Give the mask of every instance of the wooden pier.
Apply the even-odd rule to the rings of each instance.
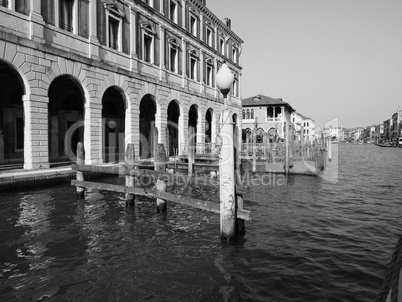
[[[126,206],[134,206],[135,202],[135,195],[144,196],[156,199],[156,206],[157,212],[167,212],[167,201],[184,205],[211,212],[218,213],[222,216],[222,198],[218,203],[198,199],[187,196],[174,194],[166,192],[166,188],[168,184],[184,183],[187,184],[209,186],[218,186],[217,181],[210,178],[181,174],[176,171],[173,173],[166,172],[167,163],[163,144],[158,144],[156,148],[154,170],[137,166],[135,161],[134,144],[128,144],[127,147],[124,166],[119,166],[85,165],[85,152],[82,142],[77,145],[77,164],[72,164],[72,170],[76,171],[78,179],[70,181],[72,185],[77,187],[77,193],[80,198],[84,197],[85,189],[92,189],[106,191],[116,192],[125,194],[126,200]],[[238,181],[235,187],[235,203],[233,206],[234,217],[230,219],[221,219],[221,238],[230,240],[245,233],[244,221],[251,220],[251,215],[250,211],[243,209],[243,194],[244,190]],[[125,185],[119,185],[86,181],[84,176],[84,172],[91,172],[124,175],[125,179]],[[156,184],[154,189],[144,188],[140,187],[140,179],[144,177],[148,177],[153,179]],[[234,222],[235,227],[226,232],[224,230],[229,228],[226,224],[233,224]]]

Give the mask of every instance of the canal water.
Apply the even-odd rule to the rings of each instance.
[[[333,146],[333,160],[321,177],[303,176],[290,176],[287,180],[278,175],[254,179],[245,197],[245,208],[252,211],[253,220],[246,223],[247,236],[235,243],[221,242],[219,236],[219,215],[169,203],[167,214],[156,214],[155,201],[138,198],[135,208],[126,208],[123,196],[105,192],[89,192],[83,201],[75,198],[75,188],[66,185],[15,193],[0,193],[0,301],[156,301],[374,301],[381,287],[393,249],[402,231],[401,217],[402,213],[402,148],[381,148],[374,145],[339,144]],[[193,187],[175,186],[171,191],[210,200],[216,200],[217,190],[207,190],[201,186]]]

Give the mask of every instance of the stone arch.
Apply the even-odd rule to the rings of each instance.
[[[155,118],[157,110],[157,105],[156,100],[154,95],[150,94],[145,94],[141,99],[139,106],[140,112],[139,114],[140,130],[139,144],[140,146],[139,154],[140,158],[148,158],[153,157],[154,153],[155,139],[154,135],[155,127]]]
[[[77,144],[84,141],[84,126],[85,92],[79,80],[74,76],[67,74],[63,74],[54,78],[49,85],[48,92],[48,139],[49,161],[54,162],[65,160],[75,160]]]
[[[197,143],[198,123],[199,118],[198,109],[198,105],[196,104],[192,104],[189,109],[188,114],[188,128],[189,146],[195,146]]]
[[[25,139],[24,129],[26,121],[24,115],[24,107],[23,98],[29,88],[27,85],[27,81],[14,65],[4,60],[0,60],[0,72],[2,80],[0,82],[0,163],[22,163],[26,157],[25,151],[29,150],[24,148],[26,144]]]
[[[205,143],[208,144],[212,143],[214,131],[213,132],[214,113],[212,108],[208,108],[206,111],[205,116]]]
[[[167,110],[167,118],[168,140],[168,147],[167,145],[168,150],[167,152],[169,156],[174,155],[178,153],[180,136],[179,137],[180,132],[179,121],[180,123],[180,118],[182,118],[182,112],[180,108],[179,104],[177,100],[172,100],[171,102],[170,100]]]
[[[124,161],[125,149],[125,123],[127,104],[127,99],[122,89],[117,86],[109,86],[104,92],[102,98],[102,145],[103,147],[102,152],[103,162],[115,162]]]

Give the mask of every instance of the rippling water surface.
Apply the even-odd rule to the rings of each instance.
[[[246,236],[237,243],[221,243],[219,236],[219,215],[169,203],[167,214],[156,214],[154,201],[143,198],[137,200],[135,208],[126,208],[123,196],[112,193],[91,191],[82,201],[75,198],[75,188],[65,185],[17,193],[0,193],[0,301],[23,301],[153,301],[373,301],[379,291],[394,247],[402,231],[401,221],[402,209],[402,149],[382,148],[372,145],[339,144],[334,146],[333,160],[321,177],[291,176],[285,181],[279,176],[271,176],[270,181],[255,181],[245,197],[245,208],[252,211],[253,220],[246,223]],[[195,197],[212,200],[217,200],[217,190],[206,190],[202,187],[186,188],[178,186],[169,189],[173,192],[190,194]]]

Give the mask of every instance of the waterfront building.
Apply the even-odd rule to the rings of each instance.
[[[384,128],[384,138],[385,142],[390,142],[391,138],[391,130],[393,125],[393,121],[392,119],[388,119],[383,122]]]
[[[379,124],[375,126],[375,142],[378,143],[382,143],[384,139],[384,124]]]
[[[281,99],[277,99],[262,95],[258,95],[251,97],[242,100],[243,107],[242,112],[242,141],[245,143],[251,143],[253,131],[256,131],[256,143],[262,143],[266,140],[273,142],[279,140],[284,140],[285,132],[285,123],[291,124],[291,115],[294,110],[289,103],[285,102]]]
[[[312,142],[315,138],[315,122],[314,120],[310,118],[305,116],[298,112],[293,112],[291,115],[291,121],[293,124],[295,131],[295,139],[299,140],[300,141],[302,137],[305,143],[306,141]]]
[[[402,130],[401,126],[402,118],[402,109],[400,109],[398,108],[394,114],[392,116],[391,121],[392,119],[392,124],[390,127],[390,139],[393,143],[397,144],[399,141],[399,137],[402,137]]]
[[[0,2],[0,67],[2,79],[0,83],[0,162],[24,162],[24,169],[48,168],[52,161],[68,160],[73,156],[78,142],[83,140],[86,152],[86,164],[94,164],[124,160],[125,145],[134,143],[137,158],[152,158],[155,143],[162,143],[169,154],[185,154],[189,134],[195,133],[197,143],[212,142],[219,132],[219,118],[223,102],[215,82],[215,74],[224,60],[236,76],[229,99],[229,106],[232,110],[234,119],[241,114],[240,85],[240,52],[243,42],[231,29],[231,20],[220,21],[207,7],[205,0],[110,0],[50,0],[9,0]]]

